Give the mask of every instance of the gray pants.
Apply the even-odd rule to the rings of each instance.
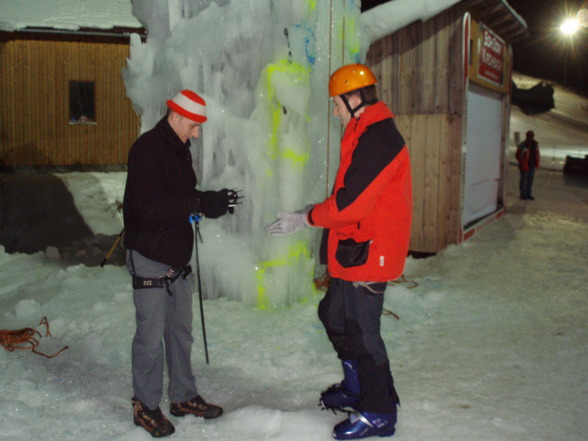
[[[152,410],[157,409],[162,398],[163,386],[164,354],[169,377],[168,396],[172,403],[187,401],[198,395],[191,364],[191,349],[193,341],[192,330],[192,296],[194,285],[194,277],[180,277],[167,287],[135,289],[133,294],[136,311],[136,332],[132,344],[132,367],[134,396]],[[127,267],[130,274],[145,278],[155,278],[164,277],[170,266],[147,259],[136,251],[127,250]]]

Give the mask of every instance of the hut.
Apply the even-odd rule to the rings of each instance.
[[[26,8],[17,0],[3,0],[0,4],[0,120],[0,165],[5,168],[31,167],[36,168],[74,167],[84,169],[98,168],[125,164],[128,150],[139,132],[139,121],[126,94],[121,73],[129,53],[129,37],[131,33],[144,34],[144,29],[132,15],[130,2],[95,0],[89,2],[70,0],[27,2]]]
[[[466,0],[458,2],[440,2],[444,9],[427,18],[401,24],[388,34],[373,40],[367,53],[367,64],[378,77],[380,97],[394,110],[397,123],[409,146],[413,172],[414,214],[410,249],[413,253],[434,254],[451,244],[458,244],[471,237],[482,228],[501,218],[504,214],[506,193],[505,184],[508,161],[505,157],[509,127],[512,63],[512,42],[527,35],[527,23],[503,0]],[[362,13],[363,27],[387,11],[381,9],[397,7],[405,0],[394,0]]]

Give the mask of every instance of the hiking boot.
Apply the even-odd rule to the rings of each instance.
[[[199,395],[190,400],[180,403],[172,403],[170,407],[170,413],[175,416],[180,417],[190,414],[207,419],[217,418],[223,414],[223,409],[217,405],[209,404]]]
[[[150,433],[152,437],[163,437],[168,436],[174,433],[175,429],[171,422],[163,415],[160,408],[153,410],[148,409],[144,404],[134,397],[132,398],[134,421],[135,425],[143,427],[146,431]]]

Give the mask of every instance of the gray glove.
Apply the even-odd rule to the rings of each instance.
[[[307,214],[313,207],[313,205],[309,205],[303,209],[293,212],[281,212],[277,213],[278,220],[273,223],[264,229],[271,235],[278,236],[283,236],[288,235],[300,230],[309,225],[307,222]]]

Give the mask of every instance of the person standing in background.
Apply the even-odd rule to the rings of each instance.
[[[534,132],[531,130],[526,133],[526,139],[519,144],[515,155],[519,165],[520,175],[520,199],[525,200],[532,200],[536,199],[532,195],[532,188],[535,170],[540,164],[539,144],[534,138]]]

